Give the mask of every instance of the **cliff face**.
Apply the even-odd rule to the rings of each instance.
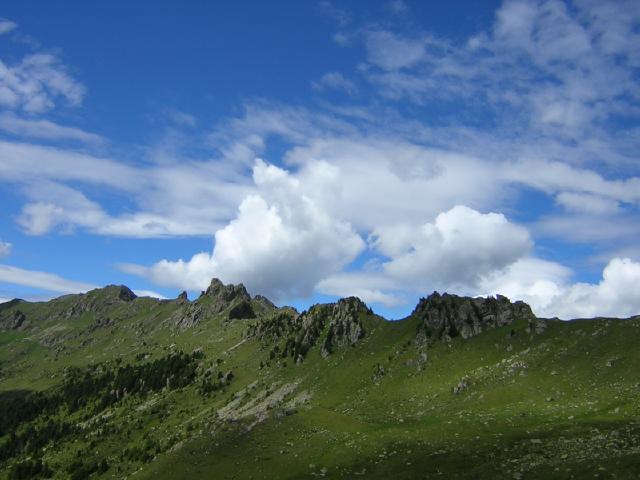
[[[434,293],[429,296],[421,299],[413,311],[412,316],[419,318],[426,334],[433,334],[439,339],[448,340],[457,336],[461,336],[466,339],[474,336],[488,329],[511,324],[518,319],[523,319],[527,321],[531,330],[540,332],[542,323],[536,319],[529,305],[521,301],[511,302],[507,297],[499,295],[495,297],[480,298],[462,297],[455,295]]]

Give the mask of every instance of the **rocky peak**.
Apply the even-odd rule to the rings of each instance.
[[[262,307],[263,309],[268,310],[273,310],[277,308],[275,304],[272,302],[266,297],[262,295],[255,295],[253,298],[253,302]]]
[[[462,297],[446,293],[441,295],[435,292],[428,297],[421,299],[414,310],[412,315],[422,320],[424,328],[429,332],[434,333],[439,337],[446,340],[459,335],[466,339],[476,335],[487,329],[511,324],[514,320],[525,319],[530,323],[536,320],[528,304],[521,301],[511,302],[507,297],[500,295],[493,297],[480,298]]]
[[[132,301],[137,298],[134,292],[124,285],[109,285],[103,288],[90,291],[87,295],[101,296],[104,295],[107,299],[112,300],[116,300],[128,302]]]
[[[219,304],[224,307],[220,310],[224,310],[228,306],[235,300],[243,300],[250,301],[251,299],[244,285],[243,284],[231,285],[233,284],[225,285],[219,279],[213,278],[208,288],[204,293],[204,296],[211,298],[215,304]]]
[[[183,329],[192,327],[198,324],[205,319],[221,313],[228,309],[228,319],[254,318],[256,316],[251,304],[251,298],[243,284],[233,285],[226,285],[217,278],[213,278],[208,288],[200,296],[196,302],[188,302],[185,291],[178,298],[179,303],[185,303],[184,307],[170,317],[170,322],[176,326]]]
[[[178,295],[177,300],[181,302],[187,302],[188,300],[188,295],[186,291],[183,291]]]
[[[319,344],[321,354],[325,357],[331,354],[336,348],[356,345],[358,341],[364,337],[366,332],[361,318],[366,315],[372,315],[370,308],[359,299],[355,297],[348,297],[335,303],[321,304],[314,305],[307,310],[299,314],[291,306],[278,309],[270,316],[250,326],[247,332],[248,337],[257,337],[268,343],[277,344],[284,342],[278,353],[284,357],[291,355],[297,363],[302,362],[308,351],[315,346]]]

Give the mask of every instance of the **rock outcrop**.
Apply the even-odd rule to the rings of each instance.
[[[0,330],[20,330],[26,328],[28,324],[27,319],[24,313],[17,309],[11,311],[3,312],[0,316]]]
[[[317,304],[297,316],[294,311],[281,309],[274,315],[251,325],[247,333],[248,337],[258,337],[266,343],[274,346],[272,351],[283,357],[292,356],[297,363],[302,361],[310,349],[317,344],[321,345],[321,354],[325,357],[331,354],[337,347],[354,346],[366,333],[362,320],[364,316],[372,315],[371,309],[359,299],[355,297],[349,297],[330,304]],[[281,341],[285,343],[280,346]]]
[[[421,299],[411,315],[421,319],[423,329],[418,333],[424,335],[434,335],[438,338],[445,340],[460,336],[466,339],[474,336],[488,329],[511,324],[518,319],[524,319],[536,330],[537,320],[528,304],[521,301],[512,302],[506,297],[499,295],[495,297],[479,298],[461,297],[456,295],[446,294],[441,295],[435,292],[428,297]]]
[[[185,304],[184,308],[177,311],[170,319],[170,323],[182,329],[193,327],[199,323],[204,319],[220,314],[228,310],[227,318],[231,320],[234,319],[255,318],[256,315],[252,306],[252,300],[244,285],[240,284],[234,285],[225,285],[218,279],[214,278],[207,289],[200,296],[195,302],[188,302],[181,293],[179,301]]]
[[[236,301],[250,301],[251,298],[243,284],[231,285],[224,285],[219,279],[215,278],[211,281],[210,285],[199,300],[201,300],[205,297],[210,300],[211,311],[218,313],[223,311]]]
[[[361,315],[371,315],[372,311],[358,297],[349,297],[340,300],[334,305],[330,314],[330,320],[327,335],[323,344],[321,352],[323,356],[327,356],[332,352],[335,347],[352,346],[356,344],[365,334],[361,319]]]

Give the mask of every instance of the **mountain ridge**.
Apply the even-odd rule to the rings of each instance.
[[[565,321],[537,318],[524,302],[512,302],[504,296],[473,298],[435,292],[419,300],[412,313],[402,320],[386,320],[355,296],[312,306],[301,312],[289,307],[278,307],[261,295],[251,296],[243,285],[225,285],[217,279],[197,298],[157,299],[137,296],[127,287],[113,285],[44,302],[11,301],[0,305],[0,478],[113,478],[135,474],[141,478],[354,478],[362,475],[372,478],[556,478],[582,478],[597,471],[632,479],[640,462],[640,360],[640,317]]]

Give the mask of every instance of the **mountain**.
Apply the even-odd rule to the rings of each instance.
[[[640,316],[624,320],[604,318],[568,321],[536,318],[527,304],[502,297],[471,298],[435,293],[420,300],[411,315],[400,321],[386,321],[356,297],[314,306],[301,313],[290,307],[279,308],[263,296],[251,296],[243,285],[225,285],[217,279],[193,302],[183,293],[172,301],[137,296],[125,286],[113,286],[43,302],[15,300],[0,305],[0,478],[127,478],[152,479],[447,478],[638,478],[640,458]]]

